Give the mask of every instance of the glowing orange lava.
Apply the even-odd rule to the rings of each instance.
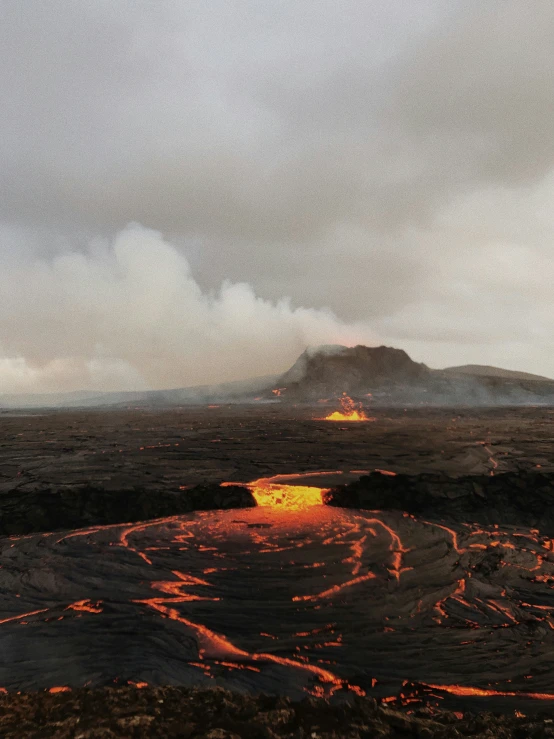
[[[332,596],[337,594],[346,588],[377,578],[373,573],[368,573],[368,574],[360,576],[337,585],[335,585],[319,593],[311,595],[293,596],[292,601],[314,601]]]
[[[334,421],[361,422],[373,421],[377,419],[368,417],[360,404],[356,404],[345,392],[339,400],[341,407],[341,411],[336,411],[330,414],[321,420]]]
[[[92,603],[89,599],[85,599],[80,601],[75,602],[69,605],[66,610],[69,609],[79,611],[94,613],[102,613],[102,608],[99,602]]]
[[[492,689],[455,685],[442,685],[428,684],[427,687],[437,690],[440,690],[458,696],[467,696],[490,697],[503,696],[523,698],[527,698],[537,700],[554,700],[554,693],[548,693],[511,691],[504,691]]]
[[[295,511],[321,505],[323,504],[322,495],[327,489],[311,486],[288,484],[286,481],[307,477],[341,474],[338,470],[330,472],[317,472],[288,474],[262,478],[246,484],[255,499],[258,506],[263,507],[269,507],[291,511]],[[223,483],[228,486],[231,483]]]
[[[247,483],[221,482],[222,487],[242,484],[250,490],[258,506],[263,507],[269,507],[282,510],[297,511],[317,506],[323,505],[325,493],[329,492],[329,488],[301,485],[292,483],[305,478],[317,478],[325,476],[334,476],[344,474],[342,470],[318,471],[277,475],[258,479]],[[351,474],[368,474],[372,470],[350,470]],[[385,475],[396,476],[395,472],[384,470],[376,470]]]
[[[14,621],[41,613],[47,612],[49,609],[45,607],[44,609],[40,609],[21,614],[19,614],[9,617],[0,620],[0,624],[2,624]]]

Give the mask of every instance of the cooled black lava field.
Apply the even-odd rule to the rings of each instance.
[[[142,411],[0,414],[1,565],[0,684],[8,692],[131,684],[222,687],[245,692],[282,695],[297,699],[310,694],[340,700],[364,694],[404,708],[426,704],[457,710],[536,711],[554,708],[554,532],[548,508],[554,477],[553,410],[539,408],[482,410],[375,410],[375,420],[357,423],[323,421],[317,408],[282,408],[268,405]],[[132,500],[148,501],[164,495],[185,496],[194,486],[221,483],[246,484],[258,506],[142,518]],[[51,503],[50,524],[61,496],[67,503],[91,486],[96,492],[95,511],[83,510],[81,526],[68,530],[41,527],[40,499]],[[101,525],[101,497],[127,499],[132,517]],[[363,479],[364,495],[337,487],[376,470],[382,474]],[[374,510],[371,497],[383,482],[382,505]],[[416,498],[422,485],[432,491],[424,507]],[[497,501],[509,495],[505,510]],[[17,530],[27,514],[27,529]]]

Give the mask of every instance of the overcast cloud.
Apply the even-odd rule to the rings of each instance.
[[[486,363],[554,376],[554,124],[554,4],[549,0],[349,0],[213,1],[143,0],[4,0],[0,11],[0,393],[55,390],[156,388],[235,379],[285,370],[306,345],[322,343],[383,343],[404,348],[416,359],[435,367],[466,363]]]

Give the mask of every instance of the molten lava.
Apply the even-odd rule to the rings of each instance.
[[[284,481],[296,480],[302,477],[320,476],[325,474],[332,475],[341,473],[335,472],[292,474],[277,475],[272,477],[262,478],[246,484],[255,499],[258,506],[263,507],[270,507],[290,511],[294,511],[322,505],[322,493],[326,490],[319,487],[291,484]]]
[[[375,419],[367,416],[362,407],[361,403],[356,403],[345,392],[340,399],[341,411],[335,411],[327,416],[322,420],[333,421],[361,422],[364,421],[374,421]]]

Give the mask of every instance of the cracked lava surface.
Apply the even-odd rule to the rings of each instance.
[[[321,489],[334,473],[310,474],[311,481],[294,474],[250,482],[259,508],[199,513],[147,522],[1,539],[0,685],[6,690],[62,689],[115,683],[197,685],[219,685],[237,690],[286,694],[296,699],[308,694],[339,698],[359,693],[409,704],[419,696],[468,706],[476,699],[491,709],[554,702],[554,589],[553,542],[535,530],[462,524],[454,527],[395,512],[354,511],[321,505]]]

